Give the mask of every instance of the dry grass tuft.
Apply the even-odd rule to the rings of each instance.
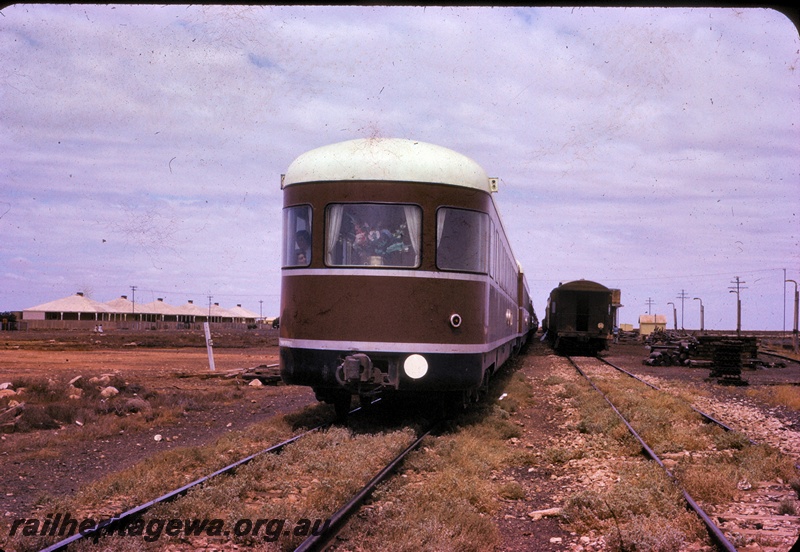
[[[730,449],[737,450],[741,450],[750,445],[750,441],[746,435],[737,431],[722,431],[720,432],[715,432],[712,438],[717,449],[720,450],[726,450]]]
[[[707,459],[694,464],[687,460],[682,460],[674,470],[674,473],[688,493],[696,499],[708,504],[719,504],[731,501],[737,494],[738,471],[734,465],[727,463],[720,463],[718,459]]]
[[[498,489],[498,493],[502,498],[510,500],[521,500],[525,498],[526,494],[523,486],[515,481],[508,481],[500,485]]]
[[[744,480],[753,483],[778,479],[789,480],[795,473],[794,463],[791,458],[766,445],[749,445],[726,455],[716,455],[699,459],[681,459],[673,472],[692,497],[711,504],[720,504],[734,500],[737,494],[739,482]]]
[[[796,472],[793,459],[768,445],[761,444],[747,447],[734,453],[733,460],[741,471],[741,478],[745,478],[752,482],[759,481],[767,481],[779,478],[786,481],[796,476]]]
[[[635,381],[618,382],[614,388],[606,390],[611,400],[626,416],[642,437],[657,454],[687,450],[691,451],[708,449],[711,442],[708,434],[700,428],[702,424],[700,417],[682,400],[662,392],[644,388]]]
[[[796,494],[798,499],[800,499],[800,478],[793,478],[789,481],[790,487],[794,490]]]
[[[657,515],[652,516],[642,515],[636,515],[627,522],[621,525],[616,532],[612,531],[608,542],[610,550],[626,550],[646,552],[673,552],[680,549],[687,540],[687,535],[682,532],[673,521]]]
[[[619,482],[610,489],[603,491],[589,490],[578,493],[569,499],[565,508],[564,518],[578,532],[598,531],[604,534],[612,549],[627,550],[670,551],[679,549],[684,542],[693,541],[703,533],[702,525],[694,516],[687,512],[680,492],[660,469],[643,461],[635,460],[622,468]]]
[[[585,451],[581,448],[549,447],[542,451],[542,459],[545,464],[558,465],[563,465],[571,460],[585,457]]]
[[[780,515],[787,515],[794,516],[797,512],[794,500],[787,498],[781,501],[779,506],[778,513]]]
[[[800,393],[797,386],[789,385],[780,385],[776,386],[772,386],[767,389],[750,389],[746,391],[748,395],[766,403],[772,406],[783,406],[795,411],[800,411]]]

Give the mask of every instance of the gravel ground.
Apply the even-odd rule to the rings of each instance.
[[[143,432],[96,441],[66,441],[37,459],[34,450],[19,450],[14,441],[31,438],[29,434],[4,435],[0,445],[0,461],[3,465],[3,491],[0,496],[3,527],[14,517],[36,516],[35,502],[44,494],[57,496],[71,493],[105,475],[122,470],[165,448],[208,443],[224,433],[316,402],[309,389],[281,386],[243,389],[242,397],[204,411],[190,412],[167,427],[152,427]],[[200,392],[214,385],[212,380],[178,377],[187,373],[199,374],[208,370],[205,348],[193,342],[180,347],[151,347],[135,336],[119,336],[112,345],[91,335],[63,341],[51,336],[12,342],[5,334],[0,339],[0,380],[7,381],[19,375],[68,378],[118,371],[127,379],[164,393],[171,388]],[[502,535],[501,551],[568,550],[577,552],[609,549],[602,535],[571,533],[553,513],[573,493],[591,487],[612,485],[618,460],[603,451],[594,451],[593,456],[535,468],[511,467],[495,477],[521,484],[525,498],[505,501],[494,519]],[[726,387],[707,381],[708,369],[648,367],[640,363],[649,354],[642,344],[614,344],[606,357],[671,392],[697,396],[695,405],[760,442],[769,443],[800,462],[800,413],[784,407],[771,407],[748,395],[748,389],[775,382],[800,383],[800,365],[745,373],[749,387]],[[522,428],[522,437],[510,440],[507,446],[537,453],[552,447],[579,447],[585,437],[575,429],[576,413],[567,400],[558,396],[556,386],[542,385],[543,380],[555,374],[568,379],[576,377],[574,370],[545,346],[535,342],[519,367],[533,387],[534,406],[514,412],[511,419]],[[739,550],[787,551],[796,538],[800,519],[786,515],[785,537],[776,537],[774,544],[753,540],[748,523],[774,509],[776,500],[788,495],[786,482],[774,482],[744,491],[736,505],[716,514],[729,517],[750,541]],[[216,350],[218,372],[276,361],[277,347],[261,340]],[[46,431],[52,436],[81,430],[75,427]],[[704,543],[687,543],[683,550],[706,550]],[[170,438],[159,442],[152,440],[156,432]]]

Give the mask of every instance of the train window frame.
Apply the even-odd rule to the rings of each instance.
[[[397,269],[410,270],[418,269],[421,265],[422,253],[422,232],[423,210],[420,204],[404,202],[331,202],[326,205],[324,213],[325,243],[325,263],[326,267],[341,268]],[[373,207],[400,208],[402,212],[387,212],[382,215],[378,212],[356,214],[346,212],[346,208],[355,208]],[[389,219],[394,221],[381,229],[371,228],[368,218],[374,220]],[[350,218],[350,224],[343,229],[343,222],[347,222],[346,216]],[[362,225],[357,224],[355,218],[360,218]]]
[[[283,207],[283,219],[282,268],[304,268],[310,266],[313,255],[312,241],[313,207],[309,203]],[[306,248],[296,242],[299,232],[306,232],[308,236],[308,243]],[[298,212],[304,210],[303,216]]]
[[[489,275],[489,264],[491,260],[490,239],[491,218],[487,212],[450,206],[440,206],[436,211],[436,268],[442,271],[471,273]],[[441,244],[447,217],[446,211],[473,214],[483,222],[479,225],[479,239],[473,242],[480,245],[477,266],[467,267],[463,265],[456,266],[444,261],[446,249],[443,249]],[[457,234],[462,237],[466,234],[462,232]],[[444,213],[444,219],[441,218]]]

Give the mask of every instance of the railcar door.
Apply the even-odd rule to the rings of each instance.
[[[588,331],[589,327],[590,307],[590,294],[578,293],[576,299],[576,331],[583,332]]]

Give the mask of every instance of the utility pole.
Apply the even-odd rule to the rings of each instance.
[[[671,302],[666,303],[673,306],[673,311],[674,330],[677,331],[677,313],[675,303]]]
[[[211,301],[213,296],[212,295],[208,295],[208,321],[211,322],[211,308],[212,304]]]
[[[677,298],[681,299],[681,330],[684,330],[684,301],[687,297],[688,299],[688,294],[686,294],[685,290],[682,289],[680,293],[677,297]]]
[[[786,279],[785,283],[789,282],[794,283],[795,287],[794,300],[794,315],[793,336],[792,340],[793,344],[793,350],[796,355],[799,347],[798,340],[798,315],[800,308],[800,296],[798,293],[798,285],[797,281],[790,279]]]
[[[132,291],[132,311],[133,319],[135,322],[135,291],[137,288],[137,286],[130,286]]]
[[[784,279],[783,288],[783,327],[782,344],[785,340],[786,334],[786,285],[785,285],[787,281],[786,276],[786,270],[784,267],[783,272]]]
[[[735,293],[737,297],[737,337],[741,336],[741,308],[740,289],[747,289],[746,287],[742,287],[741,284],[747,283],[740,280],[738,276],[736,276],[734,281],[729,282],[736,285],[729,288],[729,293]]]
[[[652,298],[648,298],[646,302],[646,303],[648,306],[648,314],[651,314],[651,307],[654,303],[654,301]]]
[[[262,322],[263,320],[263,300],[259,300],[260,307],[259,316]]]

